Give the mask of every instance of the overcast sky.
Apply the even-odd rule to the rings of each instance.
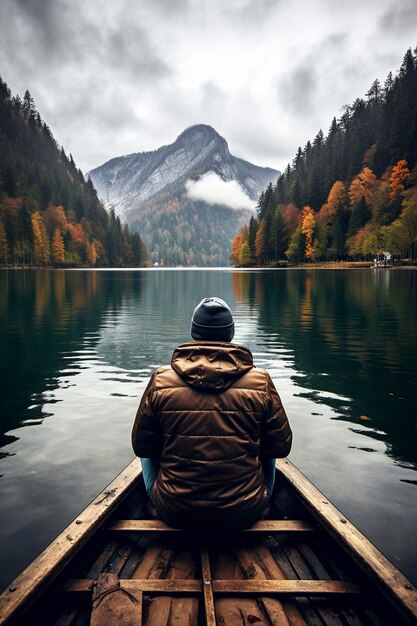
[[[171,143],[186,127],[198,123],[210,124],[226,139],[233,154],[257,164],[282,170],[293,157],[298,147],[313,137],[321,127],[326,134],[333,115],[340,116],[342,106],[365,94],[374,78],[384,81],[389,71],[397,71],[407,49],[417,45],[417,1],[411,0],[136,0],[0,0],[0,73],[15,95],[29,89],[41,115],[67,153],[72,153],[77,164],[84,172],[115,156],[152,149]]]

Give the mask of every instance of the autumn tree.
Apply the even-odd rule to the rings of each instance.
[[[402,159],[393,167],[391,175],[389,180],[390,192],[390,199],[393,200],[405,189],[405,186],[410,176],[410,172],[407,166],[407,160]]]
[[[358,204],[363,198],[369,204],[377,184],[377,179],[373,171],[368,167],[364,167],[358,175],[354,177],[349,187],[349,195],[350,201],[353,206]]]
[[[68,226],[66,215],[63,207],[52,204],[50,204],[44,213],[44,221],[47,229],[50,236],[53,236],[57,228],[62,234],[66,231]]]
[[[239,257],[239,265],[243,267],[247,267],[250,266],[251,262],[251,257],[249,245],[248,241],[244,241],[240,248]]]
[[[52,250],[51,254],[52,262],[57,265],[63,265],[65,258],[65,250],[63,238],[60,231],[57,227],[53,236],[52,245]]]
[[[97,253],[96,248],[94,242],[92,242],[87,244],[87,258],[88,262],[91,267],[94,267],[97,261]]]
[[[313,236],[315,225],[315,219],[312,208],[309,206],[304,206],[302,213],[301,231],[305,238],[305,259],[311,260],[314,250],[312,243],[313,241]]]
[[[43,224],[41,216],[39,212],[33,212],[31,219],[32,223],[33,239],[33,252],[34,260],[35,264],[39,265],[44,263],[44,241],[42,235],[41,227]]]
[[[240,248],[242,244],[242,237],[240,232],[238,233],[237,233],[233,239],[232,244],[231,255],[231,259],[234,264],[237,265],[239,264],[239,258]]]

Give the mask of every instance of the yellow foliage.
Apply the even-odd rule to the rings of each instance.
[[[65,248],[63,238],[61,233],[57,227],[54,234],[52,244],[52,259],[53,263],[60,265],[64,262],[65,254]]]
[[[305,256],[307,259],[311,259],[314,253],[314,249],[312,243],[314,230],[316,221],[314,216],[313,211],[310,206],[305,206],[302,211],[302,215],[301,232],[305,235],[306,239],[305,252]]]
[[[87,254],[88,262],[90,266],[95,266],[97,259],[97,253],[96,248],[94,242],[92,242],[87,244]]]

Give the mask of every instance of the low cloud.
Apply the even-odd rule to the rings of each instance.
[[[225,181],[213,171],[209,171],[198,179],[197,181],[189,180],[186,183],[187,196],[192,199],[204,201],[212,205],[216,204],[225,205],[233,209],[248,209],[253,210],[256,204],[247,194],[238,182],[233,180],[229,181]]]

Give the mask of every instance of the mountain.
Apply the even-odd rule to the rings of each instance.
[[[142,235],[151,259],[158,262],[162,259],[165,264],[217,265],[228,264],[230,245],[233,235],[251,213],[248,207],[254,205],[261,191],[272,181],[276,181],[279,172],[270,168],[259,167],[231,155],[226,140],[211,127],[203,124],[190,127],[180,134],[174,143],[150,152],[143,152],[115,158],[92,170],[88,174],[100,198],[108,208],[113,207],[117,215]],[[199,181],[208,175],[203,188],[197,191]],[[210,186],[218,192],[215,197],[210,196]],[[195,184],[194,193],[189,191]]]
[[[122,225],[119,218],[112,212],[107,212],[99,200],[92,184],[77,167],[71,155],[67,157],[63,148],[58,146],[50,130],[37,111],[31,94],[27,90],[22,101],[19,96],[13,96],[6,83],[0,78],[0,265],[22,265],[63,267],[98,266],[138,266],[146,264],[146,253],[140,236]]]

